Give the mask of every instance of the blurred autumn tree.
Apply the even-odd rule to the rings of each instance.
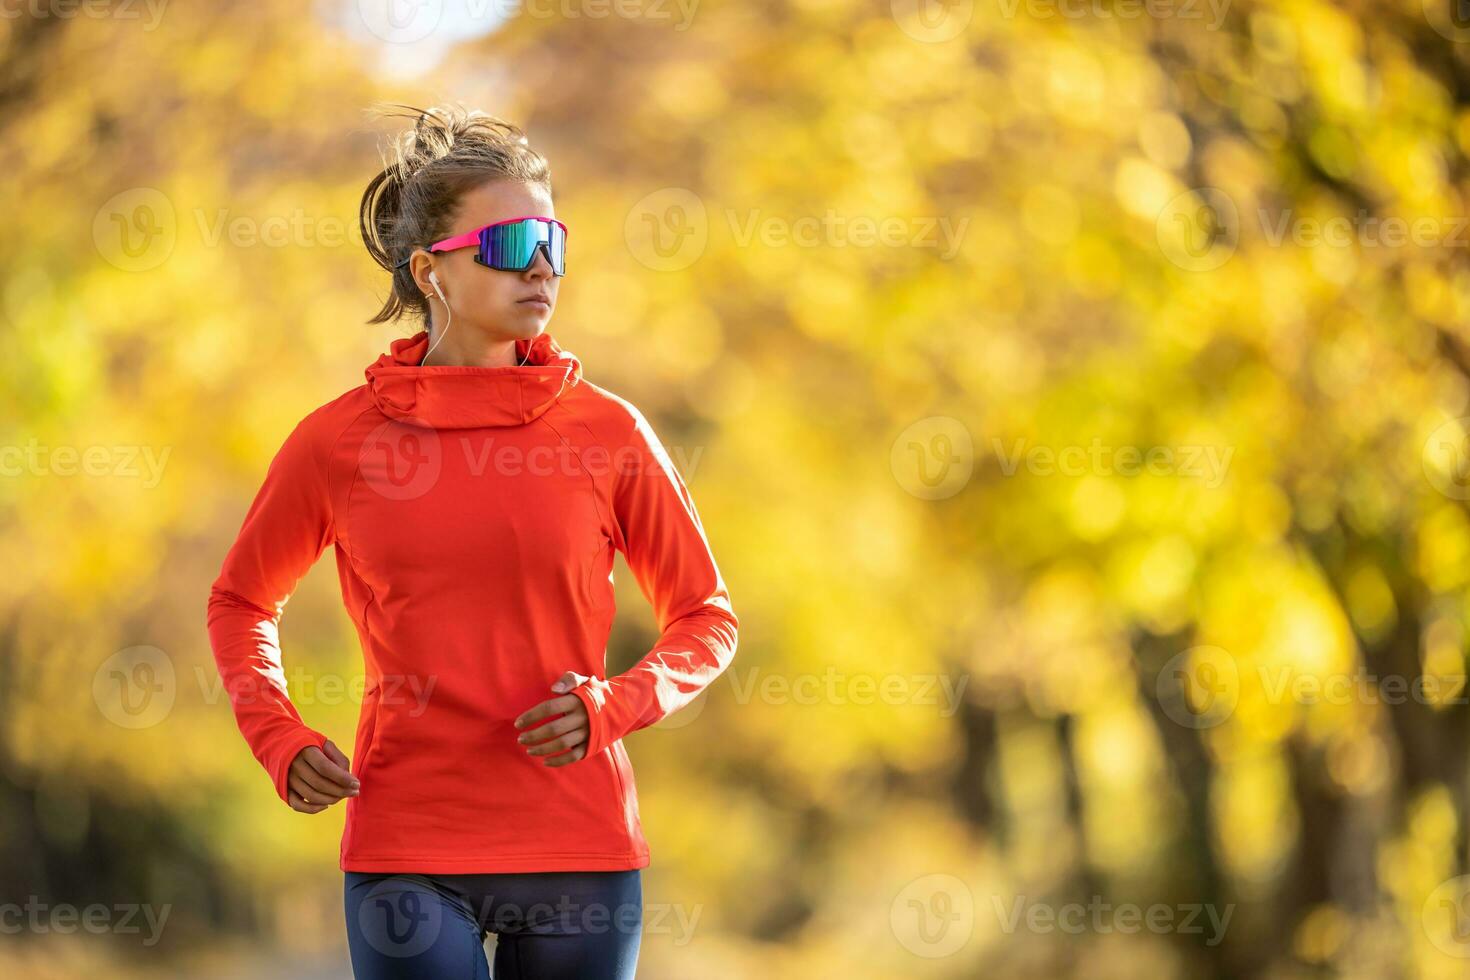
[[[341,959],[335,815],[306,821],[280,807],[236,734],[203,638],[203,596],[271,454],[298,418],[349,387],[399,329],[362,329],[387,285],[355,240],[355,209],[384,129],[362,115],[372,102],[456,100],[519,120],[550,160],[573,255],[552,331],[600,383],[645,408],[688,477],[743,623],[738,661],[698,708],[629,739],[654,856],[647,898],[699,913],[693,936],[654,932],[645,941],[646,976],[1463,977],[1470,948],[1465,602],[1470,566],[1465,417],[1470,416],[1467,35],[1446,9],[1416,1],[1181,4],[847,2],[643,4],[632,17],[572,4],[534,4],[410,82],[381,73],[375,58],[413,45],[369,42],[352,6],[266,3],[164,9],[159,21],[30,15],[0,20],[4,195],[17,232],[3,238],[5,447],[134,447],[160,476],[65,474],[59,458],[5,474],[0,538],[17,574],[0,579],[0,803],[4,901],[172,903],[174,916],[159,947],[118,946],[143,974],[257,934],[283,955]],[[347,743],[357,705],[328,682],[352,678],[359,658],[328,568],[316,569],[282,626],[292,690],[308,718]],[[61,975],[94,962],[51,935],[2,940],[0,959]],[[623,609],[609,661],[625,667],[652,637],[647,609],[619,570]],[[115,679],[161,685],[169,704],[131,716]],[[1172,927],[1127,927],[1118,909],[1172,910]],[[1083,929],[1055,924],[1080,906]]]

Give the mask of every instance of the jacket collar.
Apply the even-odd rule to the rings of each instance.
[[[422,330],[414,336],[397,340],[365,372],[374,402],[387,417],[430,428],[472,428],[490,426],[514,426],[527,423],[546,413],[569,387],[573,387],[581,380],[581,363],[574,355],[560,348],[550,334],[543,332],[533,339],[515,341],[516,360],[526,360],[525,366],[480,367],[472,366],[420,365],[429,347],[429,334]]]

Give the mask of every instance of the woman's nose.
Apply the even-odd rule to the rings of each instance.
[[[528,276],[545,279],[551,277],[554,271],[547,256],[546,245],[537,246],[533,262],[526,271]]]

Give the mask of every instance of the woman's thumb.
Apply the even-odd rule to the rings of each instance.
[[[567,671],[552,686],[552,690],[558,693],[564,693],[569,691],[583,682],[586,678],[572,671]]]

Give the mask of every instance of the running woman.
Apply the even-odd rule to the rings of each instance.
[[[488,978],[483,938],[495,932],[495,978],[633,978],[641,933],[641,871],[651,858],[640,824],[633,772],[621,739],[687,705],[729,665],[736,651],[738,622],[690,494],[645,417],[629,402],[585,379],[580,361],[546,333],[566,265],[567,227],[555,217],[548,163],[510,122],[458,108],[421,110],[363,196],[359,216],[369,253],[392,277],[391,293],[372,323],[419,316],[425,329],[393,343],[365,372],[366,382],[309,413],[283,441],[212,586],[207,613],[209,640],[241,731],[284,803],[306,815],[346,803],[341,853],[348,945],[356,978]],[[279,645],[278,620],[299,580],[329,546],[334,548],[343,598],[363,650],[366,685],[351,758],[305,723],[288,697]],[[613,562],[620,551],[653,609],[661,632],[650,651],[630,671],[606,678],[605,648],[614,616]]]

